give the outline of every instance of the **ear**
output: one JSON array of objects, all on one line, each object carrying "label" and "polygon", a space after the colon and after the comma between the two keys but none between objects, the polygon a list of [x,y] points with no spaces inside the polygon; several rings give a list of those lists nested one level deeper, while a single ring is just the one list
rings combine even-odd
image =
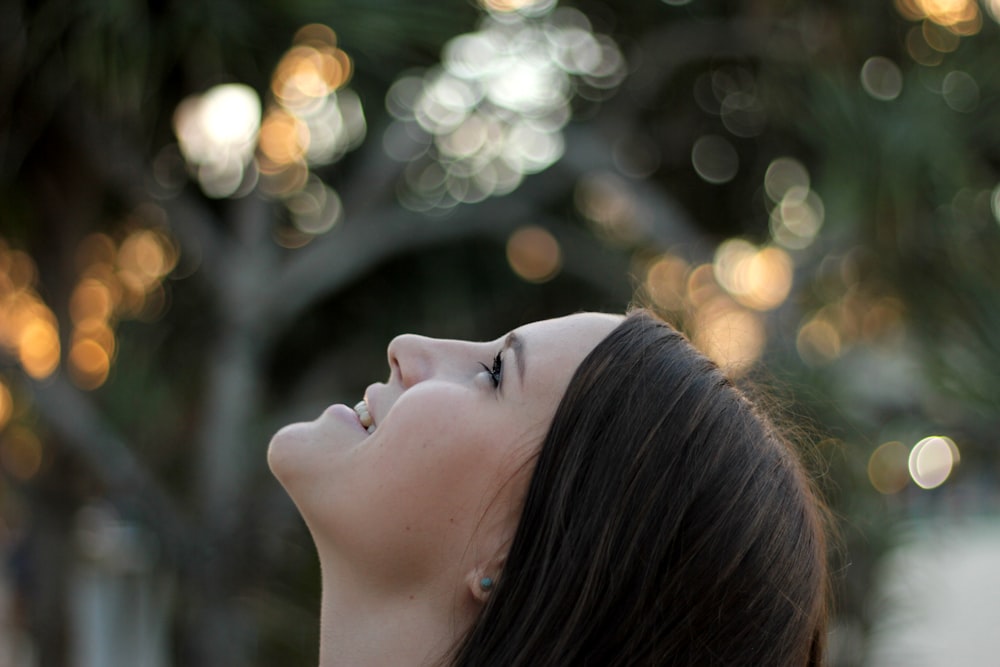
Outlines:
[{"label": "ear", "polygon": [[501,572],[506,559],[505,554],[475,566],[466,576],[466,586],[473,599],[480,604],[485,604],[494,589]]}]

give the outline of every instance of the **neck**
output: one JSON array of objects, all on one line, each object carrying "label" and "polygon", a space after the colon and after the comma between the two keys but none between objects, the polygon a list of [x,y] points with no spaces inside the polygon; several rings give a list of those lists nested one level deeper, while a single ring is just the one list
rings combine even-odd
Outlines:
[{"label": "neck", "polygon": [[443,664],[441,660],[471,623],[474,613],[456,602],[456,591],[435,590],[434,586],[387,592],[373,592],[371,588],[361,583],[355,573],[339,571],[333,564],[322,562],[322,588],[319,667],[420,667]]}]

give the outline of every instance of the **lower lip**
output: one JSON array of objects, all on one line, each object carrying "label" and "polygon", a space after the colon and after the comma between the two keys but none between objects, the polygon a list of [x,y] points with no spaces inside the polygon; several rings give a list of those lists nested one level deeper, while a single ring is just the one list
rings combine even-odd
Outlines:
[{"label": "lower lip", "polygon": [[367,431],[362,425],[356,412],[351,408],[343,404],[336,404],[331,406],[324,411],[323,416],[329,416],[344,422],[354,427],[367,435]]}]

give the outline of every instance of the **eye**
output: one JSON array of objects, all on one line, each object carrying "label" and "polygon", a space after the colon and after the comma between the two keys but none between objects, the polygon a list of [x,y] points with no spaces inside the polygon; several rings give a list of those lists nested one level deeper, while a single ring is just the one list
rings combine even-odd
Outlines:
[{"label": "eye", "polygon": [[494,388],[498,388],[501,382],[502,376],[502,369],[503,365],[502,358],[502,350],[496,354],[491,368],[480,362],[480,364],[489,374]]}]

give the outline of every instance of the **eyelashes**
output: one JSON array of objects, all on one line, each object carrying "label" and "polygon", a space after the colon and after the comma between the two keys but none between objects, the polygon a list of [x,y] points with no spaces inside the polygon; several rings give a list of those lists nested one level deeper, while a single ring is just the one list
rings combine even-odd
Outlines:
[{"label": "eyelashes", "polygon": [[480,362],[482,367],[489,375],[494,388],[498,388],[501,382],[503,365],[502,354],[502,350],[497,353],[493,361],[492,368]]}]

